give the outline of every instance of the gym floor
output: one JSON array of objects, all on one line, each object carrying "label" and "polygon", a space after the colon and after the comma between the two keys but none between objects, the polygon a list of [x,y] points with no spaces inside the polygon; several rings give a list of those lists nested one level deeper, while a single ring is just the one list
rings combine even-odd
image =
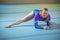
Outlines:
[{"label": "gym floor", "polygon": [[[60,4],[8,4],[10,5],[6,4],[0,4],[0,40],[60,40]],[[36,29],[34,28],[34,24],[33,19],[27,22],[17,25],[16,25],[11,28],[4,28],[6,25],[16,21],[17,20],[22,18],[28,14],[30,12],[35,9],[39,9],[40,10],[44,8],[48,8],[49,10],[50,15],[51,13],[52,20],[55,22],[53,23],[55,24],[51,25],[51,29],[47,30],[40,29]],[[40,25],[44,25],[47,23],[43,22],[39,22]]]}]

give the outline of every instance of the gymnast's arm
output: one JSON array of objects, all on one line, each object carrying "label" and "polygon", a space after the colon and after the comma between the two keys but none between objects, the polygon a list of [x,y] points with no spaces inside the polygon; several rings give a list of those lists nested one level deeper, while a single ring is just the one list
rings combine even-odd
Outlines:
[{"label": "gymnast's arm", "polygon": [[44,28],[38,25],[38,21],[34,23],[35,28],[39,29],[43,29]]}]

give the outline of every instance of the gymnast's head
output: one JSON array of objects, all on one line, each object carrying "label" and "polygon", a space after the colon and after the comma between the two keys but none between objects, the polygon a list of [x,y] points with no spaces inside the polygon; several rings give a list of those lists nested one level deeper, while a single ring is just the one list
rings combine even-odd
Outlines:
[{"label": "gymnast's head", "polygon": [[41,14],[43,18],[46,18],[48,15],[48,9],[47,8],[43,8],[42,11],[42,13]]}]

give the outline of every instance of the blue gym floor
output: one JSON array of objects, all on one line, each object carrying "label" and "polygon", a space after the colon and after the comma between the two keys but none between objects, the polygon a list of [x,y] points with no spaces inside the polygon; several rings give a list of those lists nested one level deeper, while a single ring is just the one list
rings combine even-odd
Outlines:
[{"label": "blue gym floor", "polygon": [[[13,4],[15,5],[11,4],[9,5],[7,4],[3,5],[5,4],[0,4],[0,40],[60,40],[60,4],[15,4],[17,5]],[[36,29],[34,28],[34,24],[33,19],[27,22],[17,25],[16,25],[11,28],[4,28],[6,25],[16,21],[17,20],[22,18],[28,14],[30,12],[35,9],[42,9],[43,8],[48,8],[49,10],[50,15],[51,13],[52,20],[55,22],[53,23],[55,24],[51,25],[51,29],[47,30],[40,29]],[[39,22],[40,25],[46,25],[46,23],[44,22]]]}]

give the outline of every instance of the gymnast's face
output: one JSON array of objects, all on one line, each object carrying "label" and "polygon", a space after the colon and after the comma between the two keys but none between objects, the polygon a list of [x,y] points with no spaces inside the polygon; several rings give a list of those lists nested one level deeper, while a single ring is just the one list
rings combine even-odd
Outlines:
[{"label": "gymnast's face", "polygon": [[41,15],[44,19],[45,18],[48,16],[48,11],[47,11],[43,9]]}]

